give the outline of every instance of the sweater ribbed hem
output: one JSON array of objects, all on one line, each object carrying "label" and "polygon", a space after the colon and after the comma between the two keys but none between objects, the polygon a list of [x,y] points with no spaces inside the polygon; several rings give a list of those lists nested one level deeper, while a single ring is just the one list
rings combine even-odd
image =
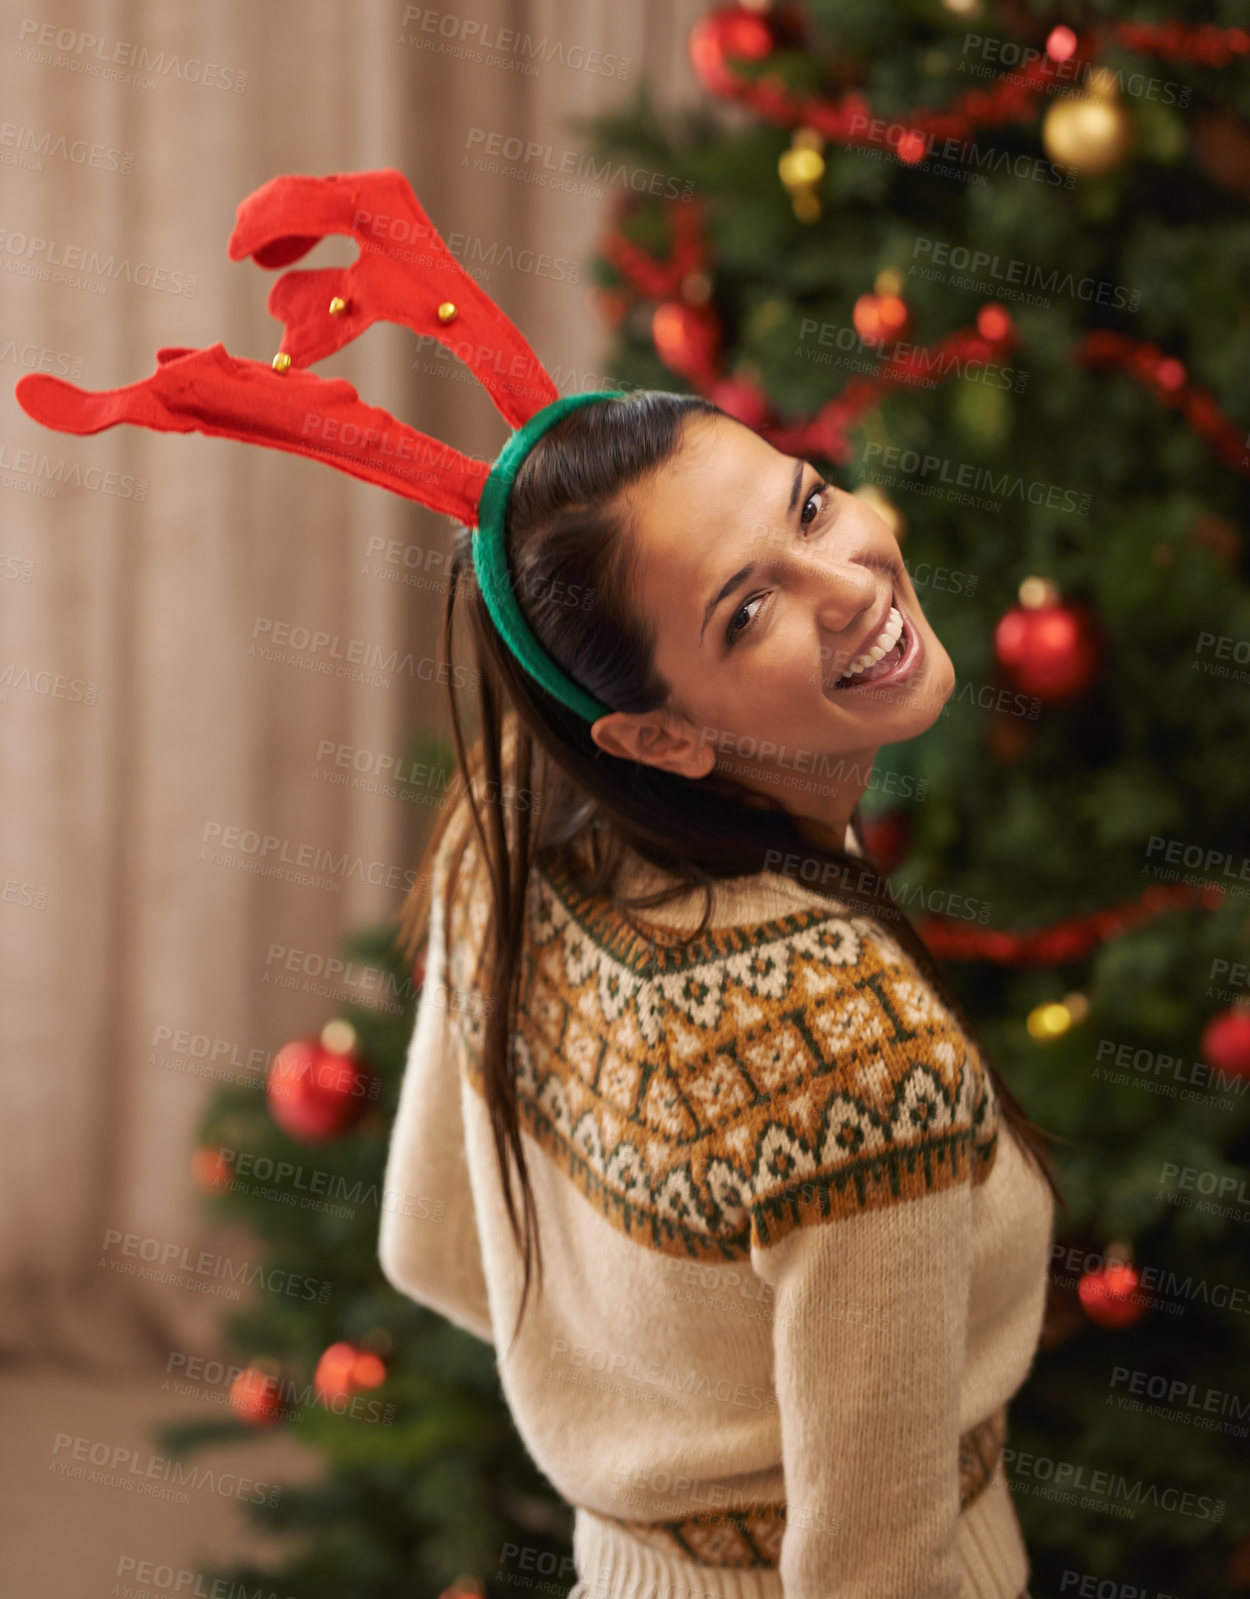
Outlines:
[{"label": "sweater ribbed hem", "polygon": [[985,1489],[960,1517],[958,1525],[958,1547],[962,1566],[961,1599],[1018,1599],[1024,1594],[1029,1574],[1029,1560],[1007,1480],[1000,1460]]},{"label": "sweater ribbed hem", "polygon": [[[567,1599],[785,1599],[780,1576],[776,1568],[746,1569],[712,1567],[675,1558],[641,1542],[580,1506],[575,1510],[573,1552],[578,1579]],[[1020,1599],[1025,1594],[1029,1571],[1027,1554],[1008,1484],[999,1463],[985,1488],[959,1518],[957,1540],[962,1569],[960,1599]]]},{"label": "sweater ribbed hem", "polygon": [[674,1557],[647,1545],[581,1507],[575,1510],[573,1541],[574,1562],[579,1578],[567,1599],[784,1599],[781,1581],[777,1568],[743,1569],[708,1566]]}]

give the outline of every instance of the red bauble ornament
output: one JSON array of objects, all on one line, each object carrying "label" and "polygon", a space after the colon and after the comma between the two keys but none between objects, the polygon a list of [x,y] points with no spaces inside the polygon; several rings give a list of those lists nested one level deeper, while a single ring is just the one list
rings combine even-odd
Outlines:
[{"label": "red bauble ornament", "polygon": [[275,1122],[292,1137],[311,1143],[328,1141],[338,1137],[358,1121],[372,1101],[373,1076],[362,1067],[354,1029],[341,1019],[328,1023],[318,1038],[301,1038],[282,1047],[271,1061],[266,1087],[269,1110]]},{"label": "red bauble ornament", "polygon": [[709,398],[722,410],[754,430],[764,424],[771,408],[766,394],[750,378],[730,377],[719,380],[712,386]]},{"label": "red bauble ornament", "polygon": [[885,875],[891,875],[906,857],[911,844],[912,824],[910,814],[902,809],[896,808],[862,819],[862,828],[864,839],[870,853]]},{"label": "red bauble ornament", "polygon": [[720,7],[695,24],[691,30],[688,43],[689,57],[699,80],[711,94],[732,95],[742,86],[733,69],[733,58],[755,62],[767,60],[777,48],[795,47],[803,41],[800,15],[792,8],[783,8],[767,13],[733,4]]},{"label": "red bauble ornament", "polygon": [[314,1377],[314,1385],[319,1395],[328,1398],[350,1395],[359,1390],[376,1388],[386,1379],[386,1369],[378,1355],[370,1350],[360,1349],[348,1342],[335,1342],[325,1350],[319,1360]]},{"label": "red bauble ornament", "polygon": [[210,1191],[220,1191],[229,1187],[232,1179],[232,1169],[220,1148],[205,1147],[196,1150],[192,1155],[191,1166],[193,1176],[200,1186]]},{"label": "red bauble ornament", "polygon": [[1092,687],[1102,662],[1102,643],[1096,618],[1088,608],[1056,600],[1048,604],[1015,606],[1000,619],[995,632],[995,652],[1000,663],[1013,685],[1020,691],[1049,702],[1062,702],[1078,698]]},{"label": "red bauble ornament", "polygon": [[707,307],[695,307],[680,301],[669,300],[661,303],[655,308],[652,320],[652,335],[657,353],[670,370],[695,381],[709,382],[713,380],[715,356],[720,342],[720,325],[715,313]]},{"label": "red bauble ornament", "polygon": [[865,343],[886,345],[905,338],[910,325],[910,315],[907,305],[898,294],[877,294],[873,292],[859,296],[852,309],[852,322]]},{"label": "red bauble ornament", "polygon": [[1121,1329],[1132,1325],[1144,1315],[1148,1307],[1149,1293],[1141,1288],[1139,1274],[1133,1265],[1122,1262],[1112,1262],[1099,1270],[1083,1272],[1078,1284],[1078,1293],[1082,1305],[1089,1318],[1103,1327]]},{"label": "red bauble ornament", "polygon": [[277,1376],[257,1366],[249,1366],[235,1377],[229,1392],[229,1404],[236,1414],[253,1426],[270,1425],[280,1418],[281,1408],[280,1382]]},{"label": "red bauble ornament", "polygon": [[1227,1075],[1250,1076],[1250,1010],[1231,1008],[1219,1013],[1209,1020],[1202,1034],[1201,1045],[1203,1060]]}]

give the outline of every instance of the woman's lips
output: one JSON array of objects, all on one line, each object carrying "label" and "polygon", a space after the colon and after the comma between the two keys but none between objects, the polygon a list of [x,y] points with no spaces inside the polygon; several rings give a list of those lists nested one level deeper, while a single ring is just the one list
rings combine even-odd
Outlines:
[{"label": "woman's lips", "polygon": [[882,659],[860,673],[848,678],[841,678],[827,687],[830,692],[845,693],[869,686],[877,688],[898,686],[910,680],[918,670],[924,658],[923,641],[908,612],[895,593],[892,603],[903,619],[903,632],[898,644]]}]

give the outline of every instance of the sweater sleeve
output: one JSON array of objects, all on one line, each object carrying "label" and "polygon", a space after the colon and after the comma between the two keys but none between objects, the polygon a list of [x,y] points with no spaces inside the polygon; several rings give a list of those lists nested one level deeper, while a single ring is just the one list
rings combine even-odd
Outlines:
[{"label": "sweater sleeve", "polygon": [[787,1508],[779,1574],[788,1599],[959,1599],[961,1575],[956,1539],[960,1502],[958,1455],[960,1389],[971,1264],[971,1207],[967,1182],[836,1219],[805,1218],[769,1247],[753,1236],[753,1267],[774,1289],[774,1380],[779,1410]]},{"label": "sweater sleeve", "polygon": [[452,1044],[446,981],[447,959],[440,884],[431,909],[424,981],[404,1072],[386,1167],[378,1256],[384,1275],[397,1289],[489,1344],[494,1341],[476,1216],[465,1151],[461,1080]]}]

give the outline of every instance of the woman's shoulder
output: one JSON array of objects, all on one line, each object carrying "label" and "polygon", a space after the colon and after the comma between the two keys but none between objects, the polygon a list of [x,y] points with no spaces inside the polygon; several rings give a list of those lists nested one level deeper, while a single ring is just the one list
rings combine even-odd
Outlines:
[{"label": "woman's shoulder", "polygon": [[679,901],[665,921],[633,924],[605,898],[585,895],[555,870],[539,875],[528,935],[529,1000],[517,1020],[519,1079],[523,1097],[540,1107],[553,1145],[568,1148],[570,1171],[592,1165],[601,1188],[641,1150],[648,1182],[630,1197],[641,1228],[659,1226],[667,1192],[681,1192],[692,1218],[683,1249],[713,1238],[775,1242],[803,1221],[835,1220],[956,1185],[983,1181],[993,1159],[996,1119],[992,1085],[975,1047],[906,954],[877,922],[788,882],[735,880],[721,903],[722,918],[688,943],[671,924],[689,918]]},{"label": "woman's shoulder", "polygon": [[[684,892],[665,905],[626,911],[618,897],[673,885],[672,876],[636,857],[625,861],[613,893],[591,891],[577,872],[551,858],[536,866],[528,883],[519,1003],[511,1025],[519,1098],[531,1132],[595,1202],[613,1206],[625,1170],[630,1176],[628,1228],[642,1238],[666,1237],[684,1252],[745,1250],[751,1237],[776,1241],[804,1219],[836,1219],[985,1175],[993,1157],[996,1117],[992,1086],[975,1048],[886,927],[816,887],[772,871],[715,882],[709,923],[695,938],[706,900],[701,888]],[[490,886],[471,870],[478,846],[468,837],[465,862],[470,872],[453,897],[452,966],[469,985]],[[481,1017],[469,1012],[461,1020],[473,1080]],[[679,1188],[691,1209],[685,1225],[675,1226],[671,1197]],[[805,1187],[796,1195],[791,1179],[801,1172]]]}]

